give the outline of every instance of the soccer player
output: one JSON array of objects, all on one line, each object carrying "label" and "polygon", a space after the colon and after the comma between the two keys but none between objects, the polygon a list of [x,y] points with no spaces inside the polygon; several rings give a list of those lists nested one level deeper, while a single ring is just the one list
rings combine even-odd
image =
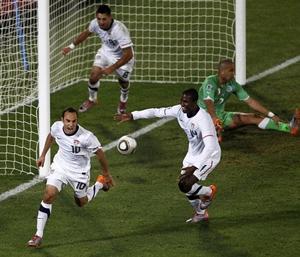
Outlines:
[{"label": "soccer player", "polygon": [[122,122],[131,120],[146,119],[157,117],[161,118],[168,117],[176,117],[179,124],[186,134],[189,142],[188,151],[183,161],[183,165],[181,169],[181,174],[178,185],[180,190],[185,193],[190,203],[196,212],[193,217],[186,221],[194,223],[204,220],[208,220],[208,213],[207,208],[211,203],[216,193],[217,189],[215,185],[206,186],[198,184],[199,181],[206,179],[209,173],[211,173],[219,162],[221,157],[221,150],[218,142],[214,125],[208,113],[203,109],[199,108],[197,104],[198,94],[195,89],[189,89],[182,92],[181,102],[180,104],[166,108],[152,108],[139,111],[135,111],[131,113],[119,114],[115,115],[115,120]]},{"label": "soccer player", "polygon": [[133,70],[134,62],[134,56],[133,45],[128,30],[124,24],[117,20],[113,19],[109,5],[101,4],[96,12],[96,18],[91,21],[87,29],[80,34],[70,45],[62,49],[64,55],[68,54],[68,53],[94,33],[101,39],[102,45],[95,56],[95,58],[89,79],[88,86],[89,98],[79,107],[79,112],[85,112],[97,103],[97,96],[101,78],[114,72],[118,78],[120,86],[120,101],[117,110],[118,113],[122,113],[126,112],[126,108],[129,91],[129,82],[130,76]]},{"label": "soccer player", "polygon": [[[51,126],[51,130],[47,137],[42,153],[36,162],[38,167],[43,166],[45,161],[46,154],[55,140],[59,147],[59,149],[55,156],[51,165],[50,174],[47,178],[46,186],[43,198],[38,211],[37,220],[37,231],[30,241],[26,244],[31,247],[37,247],[41,246],[45,226],[47,221],[50,216],[52,209],[52,205],[57,196],[64,186],[69,184],[74,189],[74,194],[75,202],[80,208],[95,198],[99,190],[107,191],[114,184],[108,168],[108,164],[100,143],[93,133],[85,129],[78,124],[78,118],[77,111],[73,108],[68,108],[63,111],[61,121],[57,121]],[[102,175],[98,175],[96,183],[89,188],[90,172],[91,165],[90,158],[92,154],[96,155],[102,167]]]},{"label": "soccer player", "polygon": [[[256,100],[249,96],[243,87],[236,82],[234,78],[235,72],[235,66],[231,59],[224,59],[219,62],[218,69],[218,74],[209,76],[205,80],[199,90],[199,96],[198,105],[202,108],[206,109],[210,115],[218,131],[219,129],[226,128],[235,128],[246,125],[256,125],[262,129],[270,129],[290,133],[295,136],[299,134],[300,116],[300,110],[296,109],[292,120],[289,124],[282,122],[278,116],[263,106]],[[228,112],[224,110],[226,102],[233,93],[239,100],[243,101],[251,108],[262,115],[259,115],[252,113]]]}]

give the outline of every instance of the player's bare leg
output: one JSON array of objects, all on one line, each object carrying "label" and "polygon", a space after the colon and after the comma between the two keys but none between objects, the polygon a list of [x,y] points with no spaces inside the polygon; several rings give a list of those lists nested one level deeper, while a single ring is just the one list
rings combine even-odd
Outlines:
[{"label": "player's bare leg", "polygon": [[95,66],[93,66],[91,71],[89,80],[88,85],[88,90],[89,96],[87,100],[83,102],[79,108],[79,112],[85,112],[91,108],[97,103],[98,91],[100,85],[100,81],[99,81],[102,77],[102,68]]},{"label": "player's bare leg", "polygon": [[275,130],[288,133],[291,133],[291,127],[288,123],[282,122],[275,122],[272,118],[259,116],[253,113],[239,113],[233,116],[233,123],[228,127],[231,128],[235,128],[247,125],[256,125],[260,128],[262,129],[266,129]]},{"label": "player's bare leg", "polygon": [[233,116],[232,124],[228,127],[233,128],[235,128],[247,125],[258,125],[263,119],[263,118],[253,113],[238,113]]},{"label": "player's bare leg", "polygon": [[120,99],[117,111],[118,114],[121,114],[126,113],[127,101],[128,101],[129,89],[130,86],[129,81],[124,81],[119,78],[120,90]]},{"label": "player's bare leg", "polygon": [[87,189],[87,194],[86,196],[81,198],[76,198],[78,197],[74,196],[75,202],[79,207],[83,207],[86,204],[91,201],[96,197],[100,190],[107,191],[110,189],[110,181],[107,181],[105,177],[103,175],[99,175],[96,180],[95,184]]}]

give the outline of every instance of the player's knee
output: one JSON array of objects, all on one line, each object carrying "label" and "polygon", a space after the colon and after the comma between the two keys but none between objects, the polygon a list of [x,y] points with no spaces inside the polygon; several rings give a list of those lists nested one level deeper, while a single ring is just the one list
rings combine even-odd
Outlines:
[{"label": "player's knee", "polygon": [[89,83],[93,85],[97,83],[101,77],[102,76],[98,74],[101,74],[99,73],[101,70],[100,68],[96,70],[93,70],[91,71],[89,79]]},{"label": "player's knee", "polygon": [[46,186],[46,189],[43,196],[43,202],[48,204],[52,204],[54,201],[58,193],[58,190],[54,187]]},{"label": "player's knee", "polygon": [[93,76],[91,75],[89,79],[89,83],[92,85],[96,84],[98,81],[99,80],[97,76]]},{"label": "player's knee", "polygon": [[243,125],[243,122],[240,114],[235,114],[232,119],[233,123],[231,127],[232,128]]},{"label": "player's knee", "polygon": [[178,183],[178,186],[181,192],[186,193],[187,193],[191,190],[192,186],[192,185],[187,178],[187,176],[181,176],[181,177]]}]

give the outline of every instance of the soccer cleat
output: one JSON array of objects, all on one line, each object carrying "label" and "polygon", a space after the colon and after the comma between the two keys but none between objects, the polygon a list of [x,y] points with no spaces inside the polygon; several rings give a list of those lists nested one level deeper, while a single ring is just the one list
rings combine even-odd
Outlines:
[{"label": "soccer cleat", "polygon": [[126,113],[127,102],[124,102],[120,101],[118,107],[117,112],[118,114],[122,114]]},{"label": "soccer cleat", "polygon": [[40,246],[42,242],[42,238],[36,235],[34,235],[31,240],[28,241],[27,246],[29,247],[33,247],[37,248],[40,247]]},{"label": "soccer cleat", "polygon": [[87,100],[83,102],[79,108],[79,112],[85,112],[91,108],[97,103],[88,99]]},{"label": "soccer cleat", "polygon": [[110,183],[110,181],[106,179],[103,175],[99,175],[97,178],[97,181],[102,184],[103,184],[103,186],[102,190],[104,191],[108,191],[110,188],[109,181]]},{"label": "soccer cleat", "polygon": [[294,113],[293,117],[290,123],[291,130],[290,131],[291,135],[295,136],[299,135],[300,119],[300,109],[296,109]]},{"label": "soccer cleat", "polygon": [[215,197],[217,190],[217,189],[216,185],[210,185],[210,187],[212,191],[210,195],[210,196],[205,197],[205,199],[201,201],[200,206],[199,206],[201,210],[207,209],[212,202],[212,201]]},{"label": "soccer cleat", "polygon": [[201,221],[208,221],[209,217],[208,212],[206,209],[204,213],[205,214],[201,214],[195,213],[193,217],[187,220],[186,219],[186,223],[197,223]]}]

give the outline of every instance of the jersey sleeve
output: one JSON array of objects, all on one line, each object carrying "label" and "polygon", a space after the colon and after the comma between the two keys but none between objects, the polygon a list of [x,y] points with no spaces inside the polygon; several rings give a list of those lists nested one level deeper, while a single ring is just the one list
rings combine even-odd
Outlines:
[{"label": "jersey sleeve", "polygon": [[236,82],[234,82],[236,90],[234,93],[238,98],[239,100],[244,101],[248,99],[250,97],[243,87],[238,83]]},{"label": "jersey sleeve", "polygon": [[88,27],[88,30],[93,33],[95,33],[97,26],[98,26],[97,21],[96,19],[93,19],[90,23]]},{"label": "jersey sleeve", "polygon": [[121,49],[122,49],[133,46],[132,40],[131,40],[129,32],[125,25],[121,23],[118,24],[118,29],[113,33],[115,34],[114,36],[115,38],[118,42]]},{"label": "jersey sleeve", "polygon": [[214,101],[215,99],[215,92],[217,88],[217,86],[213,80],[209,78],[207,78],[203,83],[201,88],[202,92],[201,93],[203,100],[210,100]]},{"label": "jersey sleeve", "polygon": [[86,147],[87,151],[91,153],[95,153],[97,150],[102,148],[101,144],[97,138],[94,134],[90,133],[90,134],[87,138]]},{"label": "jersey sleeve", "polygon": [[171,117],[177,117],[180,109],[181,109],[181,107],[180,105],[176,105],[176,106],[161,108],[152,108],[139,111],[136,111],[132,112],[132,115],[134,120],[141,119],[158,118]]},{"label": "jersey sleeve", "polygon": [[62,129],[61,122],[62,121],[57,121],[54,123],[53,124],[50,129],[50,133],[52,137],[56,138],[58,134],[60,129]]},{"label": "jersey sleeve", "polygon": [[209,115],[210,114],[205,113],[202,117],[200,122],[199,123],[199,127],[201,131],[202,136],[204,145],[204,148],[202,152],[197,156],[195,156],[195,162],[194,166],[198,168],[202,167],[207,160],[217,154],[220,154],[221,150],[218,141],[213,123]]}]

